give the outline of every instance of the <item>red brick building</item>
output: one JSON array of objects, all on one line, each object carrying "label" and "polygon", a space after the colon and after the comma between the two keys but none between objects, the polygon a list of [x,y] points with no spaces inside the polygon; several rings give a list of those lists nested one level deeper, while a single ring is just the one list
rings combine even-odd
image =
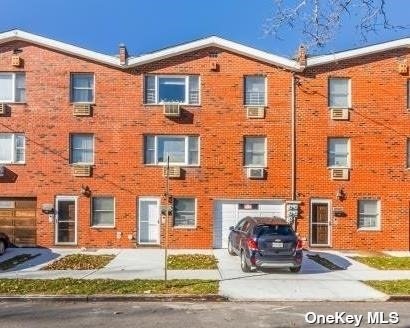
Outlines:
[{"label": "red brick building", "polygon": [[[170,246],[177,248],[198,248],[225,247],[228,228],[246,215],[292,217],[298,207],[297,229],[310,245],[350,249],[409,249],[409,199],[406,191],[407,177],[407,84],[408,75],[404,68],[408,55],[408,39],[333,55],[295,60],[280,57],[215,37],[208,38],[137,57],[128,57],[125,47],[120,46],[119,56],[108,56],[24,32],[15,30],[0,34],[0,229],[8,233],[17,245],[39,244],[43,246],[130,247],[160,244],[164,239],[166,213],[169,206],[168,226]],[[170,199],[165,199],[167,156],[170,160],[169,179]]]}]

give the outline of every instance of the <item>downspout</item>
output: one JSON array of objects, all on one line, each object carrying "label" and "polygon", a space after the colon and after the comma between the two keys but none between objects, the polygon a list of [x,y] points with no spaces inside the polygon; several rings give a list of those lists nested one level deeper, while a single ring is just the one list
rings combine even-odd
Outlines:
[{"label": "downspout", "polygon": [[295,73],[292,73],[291,86],[291,200],[296,202],[296,90],[295,86],[296,82]]}]

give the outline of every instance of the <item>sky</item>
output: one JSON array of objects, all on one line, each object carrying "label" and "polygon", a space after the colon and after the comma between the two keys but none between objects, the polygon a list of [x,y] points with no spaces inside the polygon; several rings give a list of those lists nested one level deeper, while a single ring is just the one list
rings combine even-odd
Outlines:
[{"label": "sky", "polygon": [[[205,37],[215,35],[259,49],[288,57],[294,56],[302,38],[298,32],[289,28],[282,31],[281,40],[263,33],[263,26],[273,12],[273,0],[111,0],[0,0],[0,32],[16,28],[107,54],[117,54],[118,43],[125,43],[130,55],[137,55]],[[326,53],[344,50],[364,45],[360,40],[357,32],[348,18],[335,40],[326,47],[315,52]],[[399,25],[409,25],[410,0],[387,0],[387,12],[392,23]],[[410,30],[392,31],[381,30],[378,34],[368,35],[368,44],[376,43],[410,36]]]}]

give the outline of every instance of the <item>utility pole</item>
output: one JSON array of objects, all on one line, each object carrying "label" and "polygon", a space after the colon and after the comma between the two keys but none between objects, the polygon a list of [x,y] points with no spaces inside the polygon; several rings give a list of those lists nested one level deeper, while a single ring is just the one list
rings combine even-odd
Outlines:
[{"label": "utility pole", "polygon": [[168,255],[168,231],[169,211],[169,205],[170,207],[169,200],[169,154],[168,153],[167,158],[166,183],[166,190],[165,195],[166,201],[166,205],[165,226],[165,231],[164,252],[164,267],[165,269],[164,274],[165,286],[167,286],[168,277],[167,273],[168,269],[168,263],[167,259]]}]

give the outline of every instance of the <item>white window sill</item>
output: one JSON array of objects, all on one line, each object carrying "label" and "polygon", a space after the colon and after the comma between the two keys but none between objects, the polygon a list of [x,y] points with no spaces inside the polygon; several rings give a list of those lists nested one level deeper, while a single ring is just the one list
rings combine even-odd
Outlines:
[{"label": "white window sill", "polygon": [[245,108],[250,107],[264,107],[264,108],[268,107],[267,104],[263,103],[265,104],[244,104],[244,106]]},{"label": "white window sill", "polygon": [[173,229],[178,230],[194,230],[198,228],[195,226],[173,226]]},{"label": "white window sill", "polygon": [[89,227],[92,229],[114,229],[116,228],[114,224],[114,226],[93,226],[95,225]]},{"label": "white window sill", "polygon": [[75,167],[76,166],[93,166],[96,164],[92,163],[70,163],[70,165]]},{"label": "white window sill", "polygon": [[357,231],[362,232],[380,232],[381,230],[381,229],[377,227],[378,228],[358,228]]},{"label": "white window sill", "polygon": [[[196,165],[182,164],[170,163],[169,166],[172,167],[179,166],[177,167],[186,168],[196,168],[200,167],[200,165]],[[167,164],[144,164],[145,166],[150,167],[159,167],[163,168],[167,166]]]},{"label": "white window sill", "polygon": [[0,104],[13,105],[23,105],[28,104],[24,101],[25,102],[8,101],[4,100],[2,101],[0,101]]},{"label": "white window sill", "polygon": [[340,166],[329,166],[326,168],[331,169],[346,169],[350,170],[351,168],[352,167]]},{"label": "white window sill", "polygon": [[[160,106],[162,106],[165,104],[163,103],[145,103],[142,105],[152,107]],[[179,103],[180,106],[198,107],[200,107],[203,105],[199,104],[195,104],[183,103]]]},{"label": "white window sill", "polygon": [[266,169],[267,167],[268,166],[258,165],[244,165],[244,166],[245,169],[250,168],[257,168]]},{"label": "white window sill", "polygon": [[0,165],[24,165],[27,163],[25,162],[0,162]]},{"label": "white window sill", "polygon": [[329,106],[327,107],[331,110],[332,109],[345,109],[350,110],[353,108],[350,106],[342,106],[338,107],[334,106]]},{"label": "white window sill", "polygon": [[95,105],[95,102],[70,102],[70,104],[75,105]]}]

